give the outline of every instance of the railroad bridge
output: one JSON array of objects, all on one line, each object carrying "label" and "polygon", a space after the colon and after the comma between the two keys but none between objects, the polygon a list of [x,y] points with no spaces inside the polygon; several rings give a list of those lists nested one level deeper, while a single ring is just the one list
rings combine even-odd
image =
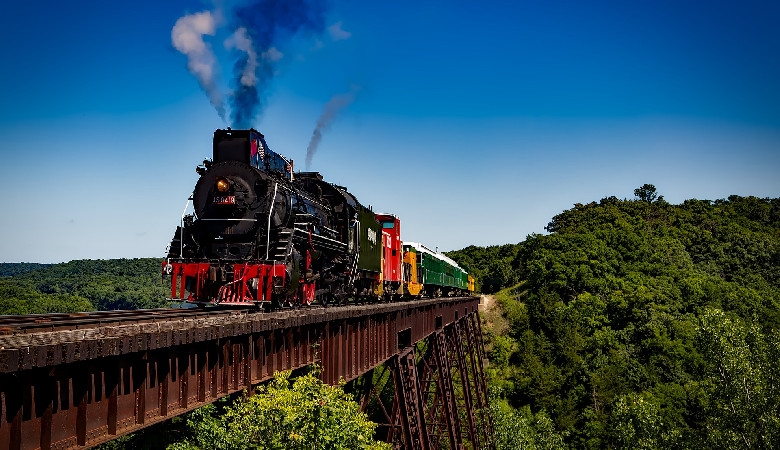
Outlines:
[{"label": "railroad bridge", "polygon": [[269,380],[277,370],[298,369],[314,363],[321,364],[321,379],[328,384],[349,381],[363,408],[371,405],[380,437],[405,449],[492,448],[490,419],[486,412],[488,399],[483,366],[484,353],[480,324],[477,316],[478,296],[271,312],[219,311],[173,309],[0,317],[0,449],[49,449],[90,447],[165,420]]}]

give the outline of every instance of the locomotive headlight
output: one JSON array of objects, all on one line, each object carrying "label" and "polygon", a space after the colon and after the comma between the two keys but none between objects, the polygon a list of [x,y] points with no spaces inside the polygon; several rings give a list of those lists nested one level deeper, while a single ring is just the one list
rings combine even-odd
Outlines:
[{"label": "locomotive headlight", "polygon": [[216,181],[216,187],[219,192],[226,192],[230,189],[230,185],[227,179],[223,178],[218,178]]}]

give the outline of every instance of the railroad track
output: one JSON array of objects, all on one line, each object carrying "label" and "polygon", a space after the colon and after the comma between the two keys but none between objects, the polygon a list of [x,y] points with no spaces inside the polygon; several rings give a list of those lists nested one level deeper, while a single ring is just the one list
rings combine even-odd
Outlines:
[{"label": "railroad track", "polygon": [[65,330],[72,330],[94,328],[114,324],[137,324],[179,320],[183,318],[198,318],[229,314],[245,314],[249,311],[244,310],[210,309],[160,308],[154,309],[88,312],[0,316],[0,335],[6,335],[25,334]]},{"label": "railroad track", "polygon": [[[255,309],[243,309],[210,307],[205,309],[197,308],[166,308],[131,310],[101,311],[70,313],[37,314],[25,315],[0,315],[0,336],[8,336],[74,330],[86,330],[105,326],[142,324],[177,321],[184,319],[194,319],[233,315],[237,316],[261,312]],[[281,308],[270,312],[281,312],[297,310],[311,311],[327,307],[319,304],[315,304],[300,308]],[[371,303],[361,302],[351,302],[343,306],[361,306]],[[340,305],[332,305],[327,308],[335,308]]]}]

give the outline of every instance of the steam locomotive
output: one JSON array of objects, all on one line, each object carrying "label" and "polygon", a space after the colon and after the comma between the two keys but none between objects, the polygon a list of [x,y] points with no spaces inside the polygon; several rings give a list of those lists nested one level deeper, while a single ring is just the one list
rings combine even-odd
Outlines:
[{"label": "steam locomotive", "polygon": [[258,130],[228,130],[214,132],[212,159],[195,168],[200,177],[190,198],[195,214],[185,214],[172,239],[163,268],[163,275],[171,277],[171,298],[203,305],[207,304],[272,307],[306,305],[316,302],[342,304],[351,299],[374,301],[409,298],[459,295],[474,291],[473,278],[449,258],[420,244],[400,241],[400,219],[392,214],[377,214],[364,206],[344,187],[326,182],[318,172],[293,172],[293,162],[271,150]]}]

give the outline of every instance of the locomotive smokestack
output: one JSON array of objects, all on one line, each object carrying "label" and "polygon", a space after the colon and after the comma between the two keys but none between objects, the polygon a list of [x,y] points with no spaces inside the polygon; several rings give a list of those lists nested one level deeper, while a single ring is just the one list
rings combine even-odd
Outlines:
[{"label": "locomotive smokestack", "polygon": [[361,87],[356,85],[352,85],[349,92],[342,94],[335,94],[325,105],[322,113],[318,120],[307,149],[305,164],[307,172],[310,169],[311,163],[322,138],[322,132],[328,128],[341,110],[352,103],[361,89]]}]

